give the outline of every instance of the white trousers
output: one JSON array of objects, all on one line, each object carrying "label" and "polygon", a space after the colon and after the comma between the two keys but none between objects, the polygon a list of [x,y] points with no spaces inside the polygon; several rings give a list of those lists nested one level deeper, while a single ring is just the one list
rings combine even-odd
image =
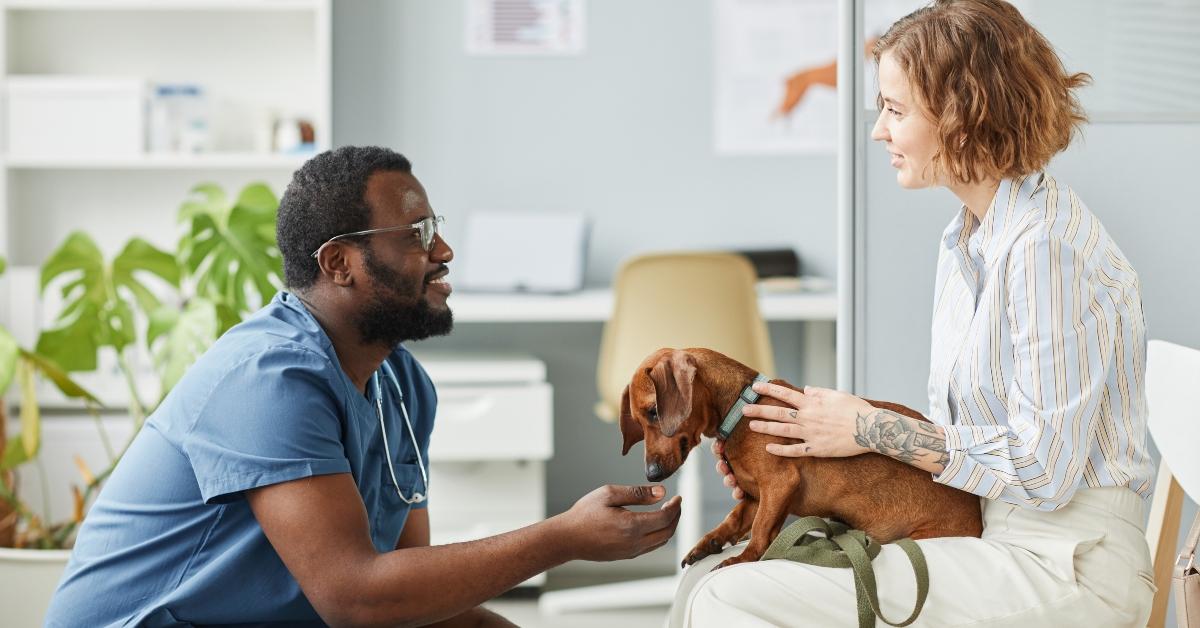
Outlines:
[{"label": "white trousers", "polygon": [[[930,590],[922,612],[912,626],[956,626],[1037,628],[1041,626],[1144,627],[1150,612],[1154,589],[1150,554],[1143,532],[1145,504],[1140,496],[1126,488],[1081,488],[1067,505],[1054,512],[1034,511],[991,500],[983,500],[983,538],[955,537],[919,541],[929,566]],[[741,544],[703,560],[685,571],[667,622],[670,627],[730,626],[747,627],[770,626],[857,627],[856,596],[851,570],[813,566],[784,560],[761,561],[710,571],[719,561],[743,550]],[[889,543],[873,562],[882,612],[891,622],[905,619],[915,606],[916,582],[910,562],[900,548]]]}]

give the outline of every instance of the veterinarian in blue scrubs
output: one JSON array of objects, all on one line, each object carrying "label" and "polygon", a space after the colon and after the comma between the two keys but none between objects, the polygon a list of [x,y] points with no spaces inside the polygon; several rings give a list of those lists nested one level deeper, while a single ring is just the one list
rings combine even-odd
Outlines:
[{"label": "veterinarian in blue scrubs", "polygon": [[[845,392],[808,387],[803,395],[769,384],[755,389],[791,407],[748,406],[749,429],[797,439],[794,444],[767,446],[776,455],[841,457],[878,452],[930,472],[933,481],[978,495],[983,500],[984,538],[944,538],[919,541],[929,566],[930,594],[914,626],[1146,626],[1154,592],[1150,555],[1142,528],[1154,470],[1147,451],[1144,379],[1146,339],[1138,277],[1119,248],[1075,192],[1043,169],[1055,154],[1065,149],[1085,117],[1072,91],[1088,83],[1088,75],[1067,73],[1048,42],[1003,0],[939,0],[895,23],[873,48],[879,71],[880,115],[872,135],[890,153],[899,184],[906,189],[947,186],[963,203],[941,238],[932,327],[929,419],[938,426],[935,434],[889,441],[886,434],[917,433],[915,420],[879,409]],[[670,621],[673,626],[777,625],[856,626],[856,594],[850,571],[774,560],[708,572],[724,553],[692,566],[680,588]],[[912,611],[916,587],[911,565],[897,545],[887,545],[873,562],[884,616],[900,620]]]},{"label": "veterinarian in blue scrubs", "polygon": [[453,252],[438,233],[438,222],[407,158],[381,147],[345,147],[313,157],[297,172],[280,202],[277,233],[288,287],[260,311],[225,334],[187,373],[136,437],[82,524],[69,565],[47,615],[48,626],[322,625],[422,625],[445,620],[448,625],[509,626],[513,624],[477,605],[550,567],[575,559],[612,560],[636,556],[666,543],[680,516],[678,497],[651,512],[631,512],[623,506],[659,502],[663,487],[605,486],[583,497],[566,513],[513,532],[468,543],[429,548],[429,444],[438,398],[427,374],[400,342],[448,333],[452,325],[446,276]]}]

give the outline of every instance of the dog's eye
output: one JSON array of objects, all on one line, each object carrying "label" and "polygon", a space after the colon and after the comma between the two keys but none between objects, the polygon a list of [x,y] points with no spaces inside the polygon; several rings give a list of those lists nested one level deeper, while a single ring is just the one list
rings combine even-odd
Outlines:
[{"label": "dog's eye", "polygon": [[651,407],[646,412],[649,421],[654,422],[658,420],[658,415],[656,407]]}]

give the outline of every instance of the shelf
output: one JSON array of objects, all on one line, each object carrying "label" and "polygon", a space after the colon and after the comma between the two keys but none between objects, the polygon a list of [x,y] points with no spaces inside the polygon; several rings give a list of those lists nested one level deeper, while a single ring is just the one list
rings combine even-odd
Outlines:
[{"label": "shelf", "polygon": [[218,169],[239,170],[272,169],[297,169],[312,155],[289,155],[242,153],[208,153],[204,154],[148,154],[128,156],[96,157],[12,157],[3,159],[0,163],[11,169],[46,170],[68,170],[83,169],[87,170],[132,169],[157,170]]},{"label": "shelf", "polygon": [[[465,323],[480,322],[602,322],[610,319],[613,303],[612,291],[608,289],[592,289],[568,294],[554,295],[512,293],[508,294],[494,294],[453,292],[449,301],[456,322]],[[836,321],[838,307],[837,296],[835,292],[803,292],[781,293],[765,292],[760,295],[759,302],[763,317],[768,321]]]},{"label": "shelf", "polygon": [[250,12],[273,11],[315,11],[320,3],[314,0],[9,0],[1,4],[8,10],[65,11],[152,11],[157,12],[180,11],[243,11]]}]

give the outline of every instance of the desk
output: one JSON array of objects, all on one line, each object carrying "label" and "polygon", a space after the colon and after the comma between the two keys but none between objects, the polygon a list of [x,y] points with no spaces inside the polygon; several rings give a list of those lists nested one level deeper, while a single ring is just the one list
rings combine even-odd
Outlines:
[{"label": "desk", "polygon": [[[558,295],[511,293],[453,293],[449,300],[456,322],[602,322],[608,320],[613,308],[613,295],[611,289],[589,289],[578,292]],[[805,321],[832,322],[836,320],[838,306],[836,292],[765,292],[760,295],[759,305],[763,316],[767,321]]]},{"label": "desk", "polygon": [[[613,307],[612,289],[600,288],[556,295],[521,293],[483,293],[455,292],[448,300],[456,323],[599,323],[609,320]],[[762,315],[767,322],[805,322],[802,337],[804,350],[801,366],[805,384],[832,387],[836,385],[836,334],[834,326],[838,308],[837,294],[833,291],[810,291],[776,292],[760,290],[759,304]]]}]

